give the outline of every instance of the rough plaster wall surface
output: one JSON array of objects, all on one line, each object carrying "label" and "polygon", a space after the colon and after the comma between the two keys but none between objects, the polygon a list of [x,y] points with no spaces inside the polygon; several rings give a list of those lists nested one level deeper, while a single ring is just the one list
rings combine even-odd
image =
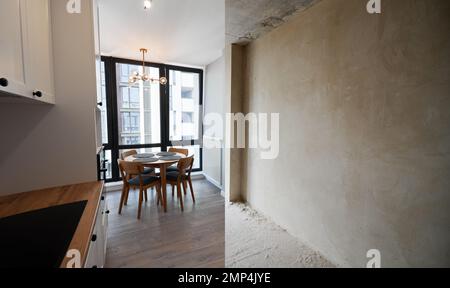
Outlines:
[{"label": "rough plaster wall surface", "polygon": [[[241,113],[244,111],[243,104],[245,86],[243,81],[245,72],[245,47],[238,45],[229,45],[226,50],[226,83],[227,87],[226,106],[227,113]],[[234,202],[242,200],[241,193],[243,158],[244,151],[242,149],[235,148],[231,149],[225,149],[225,192],[227,199]],[[233,143],[233,147],[237,147],[235,145],[237,132],[233,127],[235,123],[226,123],[226,129],[225,134],[226,142]]]},{"label": "rough plaster wall surface", "polygon": [[260,37],[286,22],[294,15],[306,9],[321,0],[226,0],[226,31],[227,43],[235,43],[245,44]]},{"label": "rough plaster wall surface", "polygon": [[249,112],[280,112],[280,157],[274,161],[260,160],[258,150],[248,150],[245,157],[247,165],[243,196],[252,206],[322,253],[333,262],[343,266],[363,267],[367,264],[366,251],[375,248],[381,250],[383,267],[435,267],[450,266],[450,40],[450,0],[407,0],[383,1],[382,15],[368,15],[363,0],[324,0],[272,32],[250,44],[247,49],[247,81],[246,94]]}]

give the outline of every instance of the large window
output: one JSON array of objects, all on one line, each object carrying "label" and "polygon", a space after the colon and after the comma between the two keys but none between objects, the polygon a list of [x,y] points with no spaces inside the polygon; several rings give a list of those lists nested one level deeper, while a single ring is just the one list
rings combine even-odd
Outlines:
[{"label": "large window", "polygon": [[[142,66],[138,65],[123,63],[115,63],[117,74],[116,80],[117,92],[117,112],[119,116],[119,145],[148,145],[161,143],[161,88],[159,83],[139,82],[132,85],[128,83],[129,76],[134,72],[143,73]],[[146,71],[152,78],[159,78],[161,73],[159,67],[146,67]]]},{"label": "large window", "polygon": [[[201,92],[201,88],[200,74],[195,72],[171,69],[169,75],[170,75],[169,80],[170,87],[169,92],[170,127],[169,129],[170,141],[175,142],[198,141],[200,137],[200,117],[201,109],[200,109],[202,93]],[[198,144],[196,143],[188,143],[191,144]]]},{"label": "large window", "polygon": [[101,113],[101,118],[102,124],[101,122],[102,132],[102,140],[103,144],[107,144],[108,142],[108,126],[107,103],[106,83],[105,72],[105,64],[103,61],[101,64],[101,100],[98,104],[98,108],[100,109]]},{"label": "large window", "polygon": [[135,149],[141,152],[152,152],[167,151],[169,147],[175,146],[188,148],[190,152],[195,158],[195,170],[202,170],[202,151],[200,147],[201,129],[201,109],[203,93],[203,70],[157,64],[147,64],[144,72],[157,79],[163,76],[168,77],[168,84],[164,86],[158,83],[140,82],[130,85],[128,81],[130,75],[135,72],[144,73],[142,66],[139,62],[109,57],[103,57],[102,70],[102,81],[105,94],[104,116],[107,127],[104,139],[109,163],[107,176],[109,181],[117,181],[120,177],[116,161],[123,150]]}]

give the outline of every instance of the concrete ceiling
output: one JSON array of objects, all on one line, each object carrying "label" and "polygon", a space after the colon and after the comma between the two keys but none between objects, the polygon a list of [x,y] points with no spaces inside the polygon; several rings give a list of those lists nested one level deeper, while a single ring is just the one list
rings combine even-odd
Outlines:
[{"label": "concrete ceiling", "polygon": [[100,8],[100,28],[102,51],[103,55],[119,57],[130,59],[140,59],[139,47],[149,48],[148,61],[163,63],[178,64],[193,66],[204,66],[214,61],[222,55],[225,44],[225,5],[224,0],[153,0],[153,7],[145,12],[143,8],[143,0],[101,0],[99,4]]},{"label": "concrete ceiling", "polygon": [[258,38],[274,29],[289,20],[289,17],[306,9],[320,1],[321,0],[226,0],[226,42],[231,43],[246,44]]}]

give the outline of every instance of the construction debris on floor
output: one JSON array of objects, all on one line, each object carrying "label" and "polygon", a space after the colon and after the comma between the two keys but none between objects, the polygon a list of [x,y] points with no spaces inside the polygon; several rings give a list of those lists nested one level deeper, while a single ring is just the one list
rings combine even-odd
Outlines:
[{"label": "construction debris on floor", "polygon": [[231,268],[332,268],[336,267],[319,253],[313,250],[291,235],[280,227],[249,207],[243,204],[231,204],[226,207],[226,267]]}]

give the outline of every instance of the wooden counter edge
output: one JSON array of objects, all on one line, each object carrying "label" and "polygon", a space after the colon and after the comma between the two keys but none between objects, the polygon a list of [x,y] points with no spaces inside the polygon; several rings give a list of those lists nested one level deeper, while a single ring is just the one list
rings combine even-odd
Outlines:
[{"label": "wooden counter edge", "polygon": [[61,264],[60,268],[72,268],[66,266],[71,259],[67,257],[67,253],[71,250],[78,250],[81,254],[81,267],[78,268],[84,268],[87,258],[92,237],[94,230],[102,196],[104,187],[104,182],[95,182],[102,185],[98,186],[94,197],[88,200],[88,203],[82,216],[79,223],[73,238],[66,253],[66,256]]},{"label": "wooden counter edge", "polygon": [[67,258],[67,252],[74,249],[79,251],[81,255],[81,267],[84,267],[86,260],[99,208],[104,186],[104,181],[97,181],[84,183],[50,188],[4,196],[0,197],[0,218],[8,217],[19,214],[46,208],[88,200],[87,204],[79,222],[63,261],[59,267],[62,268],[67,268],[67,262],[72,259]]}]

